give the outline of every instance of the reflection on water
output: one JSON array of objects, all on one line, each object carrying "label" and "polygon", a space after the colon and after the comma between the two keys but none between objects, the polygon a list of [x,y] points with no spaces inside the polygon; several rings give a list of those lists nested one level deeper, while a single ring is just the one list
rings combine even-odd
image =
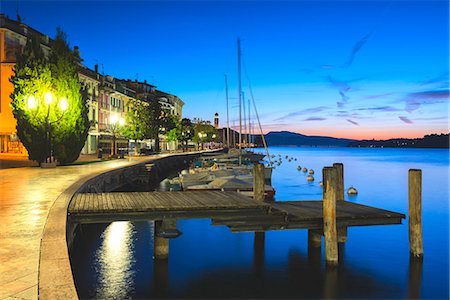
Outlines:
[{"label": "reflection on water", "polygon": [[116,298],[121,299],[132,293],[132,289],[134,277],[133,268],[135,263],[133,250],[134,246],[133,239],[134,233],[133,231],[134,227],[132,223],[128,222],[113,222],[105,230],[101,237],[102,243],[95,255],[97,258],[98,287],[96,297],[106,299]]},{"label": "reflection on water", "polygon": [[[80,298],[136,298],[140,299],[179,298],[283,298],[371,299],[432,298],[446,299],[449,295],[448,242],[448,151],[396,149],[312,149],[282,148],[271,151],[299,158],[296,163],[285,163],[274,171],[273,183],[277,191],[277,200],[295,200],[320,199],[322,192],[319,183],[322,167],[340,161],[344,163],[346,186],[353,185],[360,191],[359,197],[346,200],[382,207],[391,210],[407,213],[407,169],[420,167],[423,171],[424,262],[409,259],[407,219],[402,225],[386,226],[348,227],[348,242],[339,245],[339,267],[331,269],[326,267],[322,248],[307,244],[307,230],[270,231],[265,233],[233,233],[225,226],[212,226],[210,220],[180,220],[177,225],[184,235],[170,241],[169,261],[153,261],[153,222],[117,222],[105,225],[84,225],[71,252],[71,260],[75,281]],[[297,163],[316,170],[316,181],[310,184],[306,182],[306,176],[295,168]]]}]

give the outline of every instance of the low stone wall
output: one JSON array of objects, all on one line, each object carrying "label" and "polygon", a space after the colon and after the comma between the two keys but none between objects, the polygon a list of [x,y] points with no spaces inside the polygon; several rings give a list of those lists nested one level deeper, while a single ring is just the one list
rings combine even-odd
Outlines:
[{"label": "low stone wall", "polygon": [[147,161],[139,163],[132,163],[128,166],[105,172],[100,172],[89,175],[74,183],[57,198],[51,208],[44,228],[41,243],[39,263],[38,288],[39,298],[46,299],[78,299],[71,268],[68,247],[73,242],[76,225],[67,223],[67,209],[74,194],[81,192],[107,192],[118,189],[122,186],[129,183],[128,180],[141,180],[143,184],[157,184],[171,172],[192,160],[201,155],[201,151],[192,153],[180,153],[158,158],[149,158]]}]

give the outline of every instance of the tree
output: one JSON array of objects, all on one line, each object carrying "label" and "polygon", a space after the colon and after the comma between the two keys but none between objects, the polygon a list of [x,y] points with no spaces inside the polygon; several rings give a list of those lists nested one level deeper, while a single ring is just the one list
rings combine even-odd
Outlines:
[{"label": "tree", "polygon": [[146,128],[146,138],[154,139],[155,143],[155,151],[158,152],[160,151],[159,134],[160,127],[161,121],[161,105],[157,99],[152,99],[147,103],[150,104],[146,107],[147,113],[146,117],[147,119],[148,125]]},{"label": "tree", "polygon": [[194,128],[190,119],[186,118],[183,118],[180,123],[179,123],[177,128],[178,134],[178,140],[180,141],[182,145],[183,151],[186,151],[188,148],[188,142],[193,139],[195,133],[194,132]]},{"label": "tree", "polygon": [[149,130],[148,129],[149,123],[148,108],[149,104],[140,100],[134,99],[129,99],[127,106],[127,112],[125,118],[125,124],[122,130],[122,133],[126,138],[135,140],[135,154],[138,154],[137,148],[137,144],[138,140],[146,139],[146,134]]},{"label": "tree", "polygon": [[29,153],[29,158],[40,163],[46,161],[50,162],[53,156],[62,164],[71,163],[77,159],[87,137],[89,128],[89,122],[87,114],[86,93],[82,91],[77,72],[75,58],[66,41],[66,34],[57,28],[57,35],[52,44],[48,59],[44,56],[37,37],[28,40],[23,52],[17,58],[17,63],[14,69],[14,74],[10,80],[13,84],[15,90],[11,93],[13,114],[17,121],[17,134]]},{"label": "tree", "polygon": [[193,141],[197,143],[197,144],[201,144],[203,149],[203,143],[208,143],[216,140],[218,135],[218,133],[217,129],[213,126],[209,124],[201,123],[197,123],[194,127],[194,134]]}]

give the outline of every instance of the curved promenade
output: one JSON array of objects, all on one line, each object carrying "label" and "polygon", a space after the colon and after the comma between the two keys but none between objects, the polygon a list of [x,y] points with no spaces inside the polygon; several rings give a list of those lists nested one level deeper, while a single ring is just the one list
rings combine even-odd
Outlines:
[{"label": "curved promenade", "polygon": [[[87,180],[99,174],[112,170],[149,161],[170,155],[154,155],[80,165],[58,167],[54,169],[45,169],[33,167],[0,170],[0,221],[0,299],[38,299],[38,279],[46,276],[44,281],[54,283],[72,281],[70,267],[65,239],[67,206],[73,192]],[[73,285],[61,285],[58,294],[48,293],[41,285],[39,294],[42,299],[66,297],[74,294]],[[44,226],[45,230],[44,247],[45,251],[41,252],[41,241],[44,236]],[[39,264],[41,260],[41,270],[46,270],[39,275]],[[65,238],[61,240],[61,232]],[[59,272],[65,270],[70,272]],[[49,223],[46,227],[47,219]]]}]

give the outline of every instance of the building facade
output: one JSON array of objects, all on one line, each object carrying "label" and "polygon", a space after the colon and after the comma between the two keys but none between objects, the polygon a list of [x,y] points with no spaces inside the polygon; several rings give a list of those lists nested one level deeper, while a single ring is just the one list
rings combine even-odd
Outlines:
[{"label": "building facade", "polygon": [[[78,69],[79,80],[87,96],[88,115],[90,123],[89,134],[81,153],[86,154],[98,153],[100,149],[105,154],[111,153],[113,141],[116,141],[118,148],[129,148],[129,141],[121,136],[119,132],[119,120],[126,118],[127,103],[132,99],[138,99],[142,101],[158,101],[161,105],[162,110],[177,117],[182,118],[182,108],[184,104],[182,100],[176,96],[157,90],[155,86],[148,83],[128,80],[119,80],[109,75],[99,74],[97,65],[92,70],[78,62]],[[41,47],[46,57],[50,52],[50,48],[52,41],[48,36],[37,31],[18,21],[12,20],[0,13],[0,149],[0,153],[14,153],[27,156],[27,152],[16,135],[16,121],[12,113],[10,96],[13,91],[13,86],[10,81],[16,61],[16,54],[21,53],[28,39],[36,35],[41,43]],[[79,54],[78,47],[74,46],[74,53]],[[167,145],[163,150],[169,150]],[[163,141],[165,136],[160,136]]]}]

